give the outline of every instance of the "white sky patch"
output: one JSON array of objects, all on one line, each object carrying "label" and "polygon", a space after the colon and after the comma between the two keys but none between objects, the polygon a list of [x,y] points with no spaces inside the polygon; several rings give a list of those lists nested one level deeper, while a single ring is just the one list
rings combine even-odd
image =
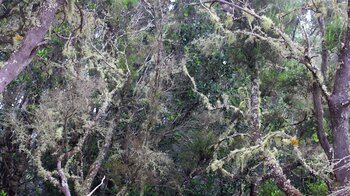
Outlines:
[{"label": "white sky patch", "polygon": [[168,6],[168,10],[171,11],[174,9],[176,0],[170,0],[171,4]]},{"label": "white sky patch", "polygon": [[309,10],[308,10],[305,15],[304,19],[302,19],[300,23],[301,23],[301,25],[305,27],[307,30],[310,26],[310,25],[312,18],[312,12]]}]

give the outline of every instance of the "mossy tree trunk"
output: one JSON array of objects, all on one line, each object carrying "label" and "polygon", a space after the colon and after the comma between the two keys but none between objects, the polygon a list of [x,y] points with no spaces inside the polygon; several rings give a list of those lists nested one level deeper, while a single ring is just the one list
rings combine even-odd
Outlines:
[{"label": "mossy tree trunk", "polygon": [[[260,117],[261,119],[260,106],[260,88],[259,69],[256,62],[252,62],[254,63],[251,67],[251,102],[250,115],[252,138],[256,145],[258,145],[262,142],[263,138],[263,134],[261,130],[261,122]],[[270,174],[269,178],[273,178],[277,184],[278,188],[288,195],[295,196],[300,196],[302,195],[300,191],[292,185],[290,181],[284,173],[282,167],[278,164],[278,160],[276,160],[272,154],[267,151],[263,155],[267,165],[270,170]],[[255,196],[259,193],[257,188],[263,179],[262,178],[257,180],[251,184],[251,190],[250,195]]]}]

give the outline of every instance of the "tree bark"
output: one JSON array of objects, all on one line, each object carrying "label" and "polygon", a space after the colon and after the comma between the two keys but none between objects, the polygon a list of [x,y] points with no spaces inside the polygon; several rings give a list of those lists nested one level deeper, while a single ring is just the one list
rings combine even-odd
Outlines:
[{"label": "tree bark", "polygon": [[[332,131],[333,137],[334,156],[335,160],[334,172],[336,176],[337,183],[341,186],[345,186],[349,182],[350,176],[350,171],[348,165],[350,160],[349,155],[350,155],[349,148],[349,119],[349,109],[347,105],[343,105],[349,101],[349,93],[350,71],[350,24],[349,26],[350,21],[348,20],[347,31],[343,47],[339,55],[339,63],[340,65],[336,72],[335,77],[333,91],[328,102],[330,112],[331,124]],[[350,18],[350,0],[348,0],[348,7],[347,9],[348,19]]]},{"label": "tree bark", "polygon": [[273,156],[268,154],[266,154],[266,158],[267,164],[271,169],[271,175],[275,182],[279,188],[280,189],[289,196],[302,196],[301,192],[293,186],[288,178],[287,178],[279,164],[276,164],[276,160],[274,160]]},{"label": "tree bark", "polygon": [[261,142],[262,135],[260,129],[260,104],[259,100],[260,96],[259,74],[259,69],[258,71],[257,65],[253,65],[251,77],[251,128],[253,137],[253,141],[256,141],[257,143]]},{"label": "tree bark", "polygon": [[[262,140],[262,133],[260,127],[261,122],[260,121],[260,93],[259,76],[259,72],[256,64],[252,66],[251,87],[251,125],[254,142],[258,145]],[[280,190],[281,190],[288,195],[293,196],[300,196],[302,195],[299,190],[294,187],[284,173],[282,167],[278,163],[274,156],[267,151],[263,155],[266,160],[266,163],[269,167],[271,171],[271,176],[275,181]],[[253,183],[251,189],[251,195],[257,195],[257,189],[258,183]]]},{"label": "tree bark", "polygon": [[319,142],[325,153],[329,161],[333,159],[333,150],[328,140],[324,129],[324,125],[323,121],[324,113],[322,103],[322,98],[321,91],[319,86],[315,81],[313,84],[312,94],[313,96],[313,101],[315,116],[317,124],[317,134]]},{"label": "tree bark", "polygon": [[[313,84],[312,92],[313,98],[313,103],[316,121],[317,123],[316,129],[317,127],[317,134],[319,141],[320,144],[327,156],[328,160],[333,160],[333,150],[327,138],[324,128],[323,117],[324,119],[324,112],[322,102],[322,96],[321,87],[317,83],[316,80]],[[325,44],[325,27],[324,16],[320,16],[318,19],[318,23],[320,28],[320,32],[322,40],[321,49],[322,47],[321,54],[321,69],[322,77],[326,79],[326,75],[328,67],[328,62],[329,56],[328,51]]]},{"label": "tree bark", "polygon": [[44,1],[40,7],[39,16],[39,24],[30,29],[26,34],[24,39],[20,48],[12,54],[7,62],[5,62],[4,67],[0,71],[0,93],[4,91],[7,85],[18,76],[18,75],[25,67],[29,65],[36,53],[36,49],[45,36],[50,27],[50,26],[54,19],[57,11],[63,4],[65,0],[58,0],[54,1]]}]

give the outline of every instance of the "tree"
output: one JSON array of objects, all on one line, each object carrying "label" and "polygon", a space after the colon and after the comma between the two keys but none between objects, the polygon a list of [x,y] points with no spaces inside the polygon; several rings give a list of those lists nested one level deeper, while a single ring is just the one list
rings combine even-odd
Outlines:
[{"label": "tree", "polygon": [[300,0],[296,1],[264,0],[238,1],[217,0],[213,1],[106,0],[31,1],[0,1],[0,64],[5,66],[0,71],[3,80],[0,104],[1,125],[0,134],[0,194],[16,195],[93,195],[237,195],[325,195],[330,194],[347,195],[348,187],[348,91],[348,26],[345,22],[349,12],[345,1]]},{"label": "tree", "polygon": [[[244,16],[246,16],[251,28],[250,30],[237,30],[233,32],[251,36],[268,43],[273,46],[278,47],[282,56],[289,58],[295,59],[306,67],[311,73],[315,82],[313,88],[315,114],[318,124],[318,135],[320,143],[330,162],[334,164],[333,170],[335,174],[337,183],[342,187],[347,186],[349,171],[347,168],[348,145],[349,141],[348,134],[348,94],[349,76],[347,63],[349,31],[349,27],[347,24],[344,36],[339,41],[342,45],[339,50],[338,56],[338,68],[334,76],[333,92],[329,92],[324,76],[327,71],[328,57],[328,50],[326,47],[327,42],[325,28],[325,21],[332,21],[327,13],[326,5],[327,1],[318,1],[316,2],[306,1],[300,9],[307,11],[310,16],[315,18],[318,24],[315,28],[320,29],[320,42],[318,45],[322,47],[320,54],[321,58],[321,64],[319,67],[313,55],[319,51],[311,47],[315,47],[311,42],[311,38],[312,34],[308,34],[305,26],[300,27],[302,28],[304,47],[300,45],[297,40],[293,40],[283,29],[279,28],[280,24],[276,23],[266,16],[257,14],[253,9],[246,5],[225,1],[213,1],[213,3],[218,2],[222,5],[230,6],[233,9],[238,10]],[[329,111],[333,142],[333,150],[330,146],[323,127],[323,108],[321,98],[321,94],[327,103]],[[256,104],[256,98],[251,97],[252,109]],[[288,194],[295,194],[282,187],[279,187]],[[343,3],[339,3],[333,4],[334,8]],[[344,11],[347,13],[349,18],[349,9]],[[257,110],[253,114],[258,115],[258,109],[254,109]],[[252,81],[252,87],[257,82]],[[254,95],[254,88],[250,94]],[[252,124],[253,129],[258,126]],[[257,134],[252,131],[253,137]],[[228,7],[223,7],[224,11]],[[214,161],[214,165],[219,163]],[[286,49],[279,48],[284,46]]]}]

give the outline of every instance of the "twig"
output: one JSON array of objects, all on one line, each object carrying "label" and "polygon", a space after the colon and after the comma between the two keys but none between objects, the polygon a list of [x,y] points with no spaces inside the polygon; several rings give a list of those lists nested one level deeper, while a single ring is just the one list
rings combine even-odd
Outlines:
[{"label": "twig", "polygon": [[105,179],[105,176],[104,176],[101,181],[101,183],[92,190],[87,196],[91,196],[103,183]]}]

